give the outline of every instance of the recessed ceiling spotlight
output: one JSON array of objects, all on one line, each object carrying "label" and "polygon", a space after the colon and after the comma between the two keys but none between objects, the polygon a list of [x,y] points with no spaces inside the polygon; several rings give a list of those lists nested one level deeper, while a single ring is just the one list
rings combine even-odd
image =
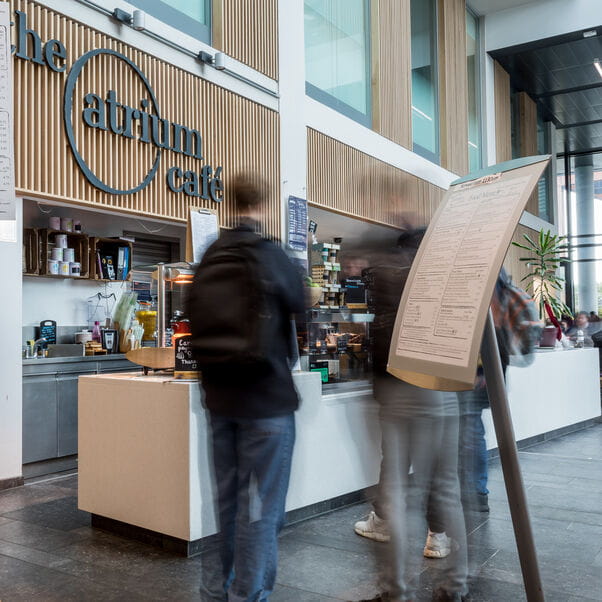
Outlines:
[{"label": "recessed ceiling spotlight", "polygon": [[587,38],[596,36],[597,34],[597,30],[588,30],[583,32],[583,38]]},{"label": "recessed ceiling spotlight", "polygon": [[597,59],[594,59],[593,64],[597,71],[601,78],[602,76],[602,65],[599,59],[595,58]]}]

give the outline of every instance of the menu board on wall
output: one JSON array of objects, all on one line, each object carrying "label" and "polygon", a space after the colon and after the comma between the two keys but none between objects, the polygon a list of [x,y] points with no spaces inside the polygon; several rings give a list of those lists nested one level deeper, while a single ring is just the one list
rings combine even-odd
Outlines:
[{"label": "menu board on wall", "polygon": [[399,307],[389,354],[388,371],[402,380],[427,388],[442,390],[467,390],[473,387],[481,338],[494,286],[513,234],[528,199],[548,162],[549,157],[532,157],[489,168],[489,174],[477,179],[465,178],[454,183],[447,193],[429,226],[413,264]]},{"label": "menu board on wall", "polygon": [[0,242],[16,242],[16,206],[14,184],[14,171],[12,97],[12,63],[10,47],[10,3],[1,1],[0,6]]},{"label": "menu board on wall", "polygon": [[289,196],[288,203],[288,245],[293,251],[304,252],[307,250],[307,223],[308,217],[307,200],[293,196]]},{"label": "menu board on wall", "polygon": [[217,214],[209,209],[190,207],[187,226],[186,257],[186,262],[199,264],[205,252],[208,248],[219,236],[219,226]]}]

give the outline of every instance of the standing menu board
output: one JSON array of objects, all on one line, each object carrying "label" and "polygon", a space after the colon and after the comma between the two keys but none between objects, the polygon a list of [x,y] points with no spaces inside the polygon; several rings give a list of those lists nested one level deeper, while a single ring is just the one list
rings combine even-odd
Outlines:
[{"label": "standing menu board", "polygon": [[0,2],[0,242],[16,242],[16,206],[14,184],[13,120],[12,67],[10,26],[11,18],[9,2]]},{"label": "standing menu board", "polygon": [[446,194],[427,231],[414,262],[400,302],[389,354],[388,372],[404,381],[430,389],[457,391],[473,389],[479,349],[487,312],[496,281],[513,234],[528,199],[550,158],[546,156],[508,162],[488,169],[491,173],[480,178],[465,178],[454,183]]}]

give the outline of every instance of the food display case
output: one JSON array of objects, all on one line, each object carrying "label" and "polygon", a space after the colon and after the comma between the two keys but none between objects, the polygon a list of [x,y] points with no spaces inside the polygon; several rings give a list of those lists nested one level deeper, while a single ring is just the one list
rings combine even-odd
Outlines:
[{"label": "food display case", "polygon": [[327,389],[331,385],[356,381],[365,381],[371,377],[371,357],[370,324],[375,316],[365,310],[356,310],[341,308],[334,310],[317,308],[308,310],[305,324],[297,326],[300,337],[301,363],[303,369],[320,373],[323,387]]}]

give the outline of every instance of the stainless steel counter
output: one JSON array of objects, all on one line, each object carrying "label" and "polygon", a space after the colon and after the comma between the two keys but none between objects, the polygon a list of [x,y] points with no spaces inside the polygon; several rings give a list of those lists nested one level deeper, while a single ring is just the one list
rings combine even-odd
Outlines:
[{"label": "stainless steel counter", "polygon": [[75,455],[78,450],[78,382],[79,376],[121,372],[131,372],[141,370],[139,366],[127,360],[124,353],[109,355],[24,359],[22,368],[23,372],[23,464],[37,462]]},{"label": "stainless steel counter", "polygon": [[125,354],[109,354],[107,355],[85,356],[59,357],[43,358],[23,359],[23,365],[35,365],[39,364],[44,365],[56,363],[94,362],[98,361],[119,360],[126,360]]}]

